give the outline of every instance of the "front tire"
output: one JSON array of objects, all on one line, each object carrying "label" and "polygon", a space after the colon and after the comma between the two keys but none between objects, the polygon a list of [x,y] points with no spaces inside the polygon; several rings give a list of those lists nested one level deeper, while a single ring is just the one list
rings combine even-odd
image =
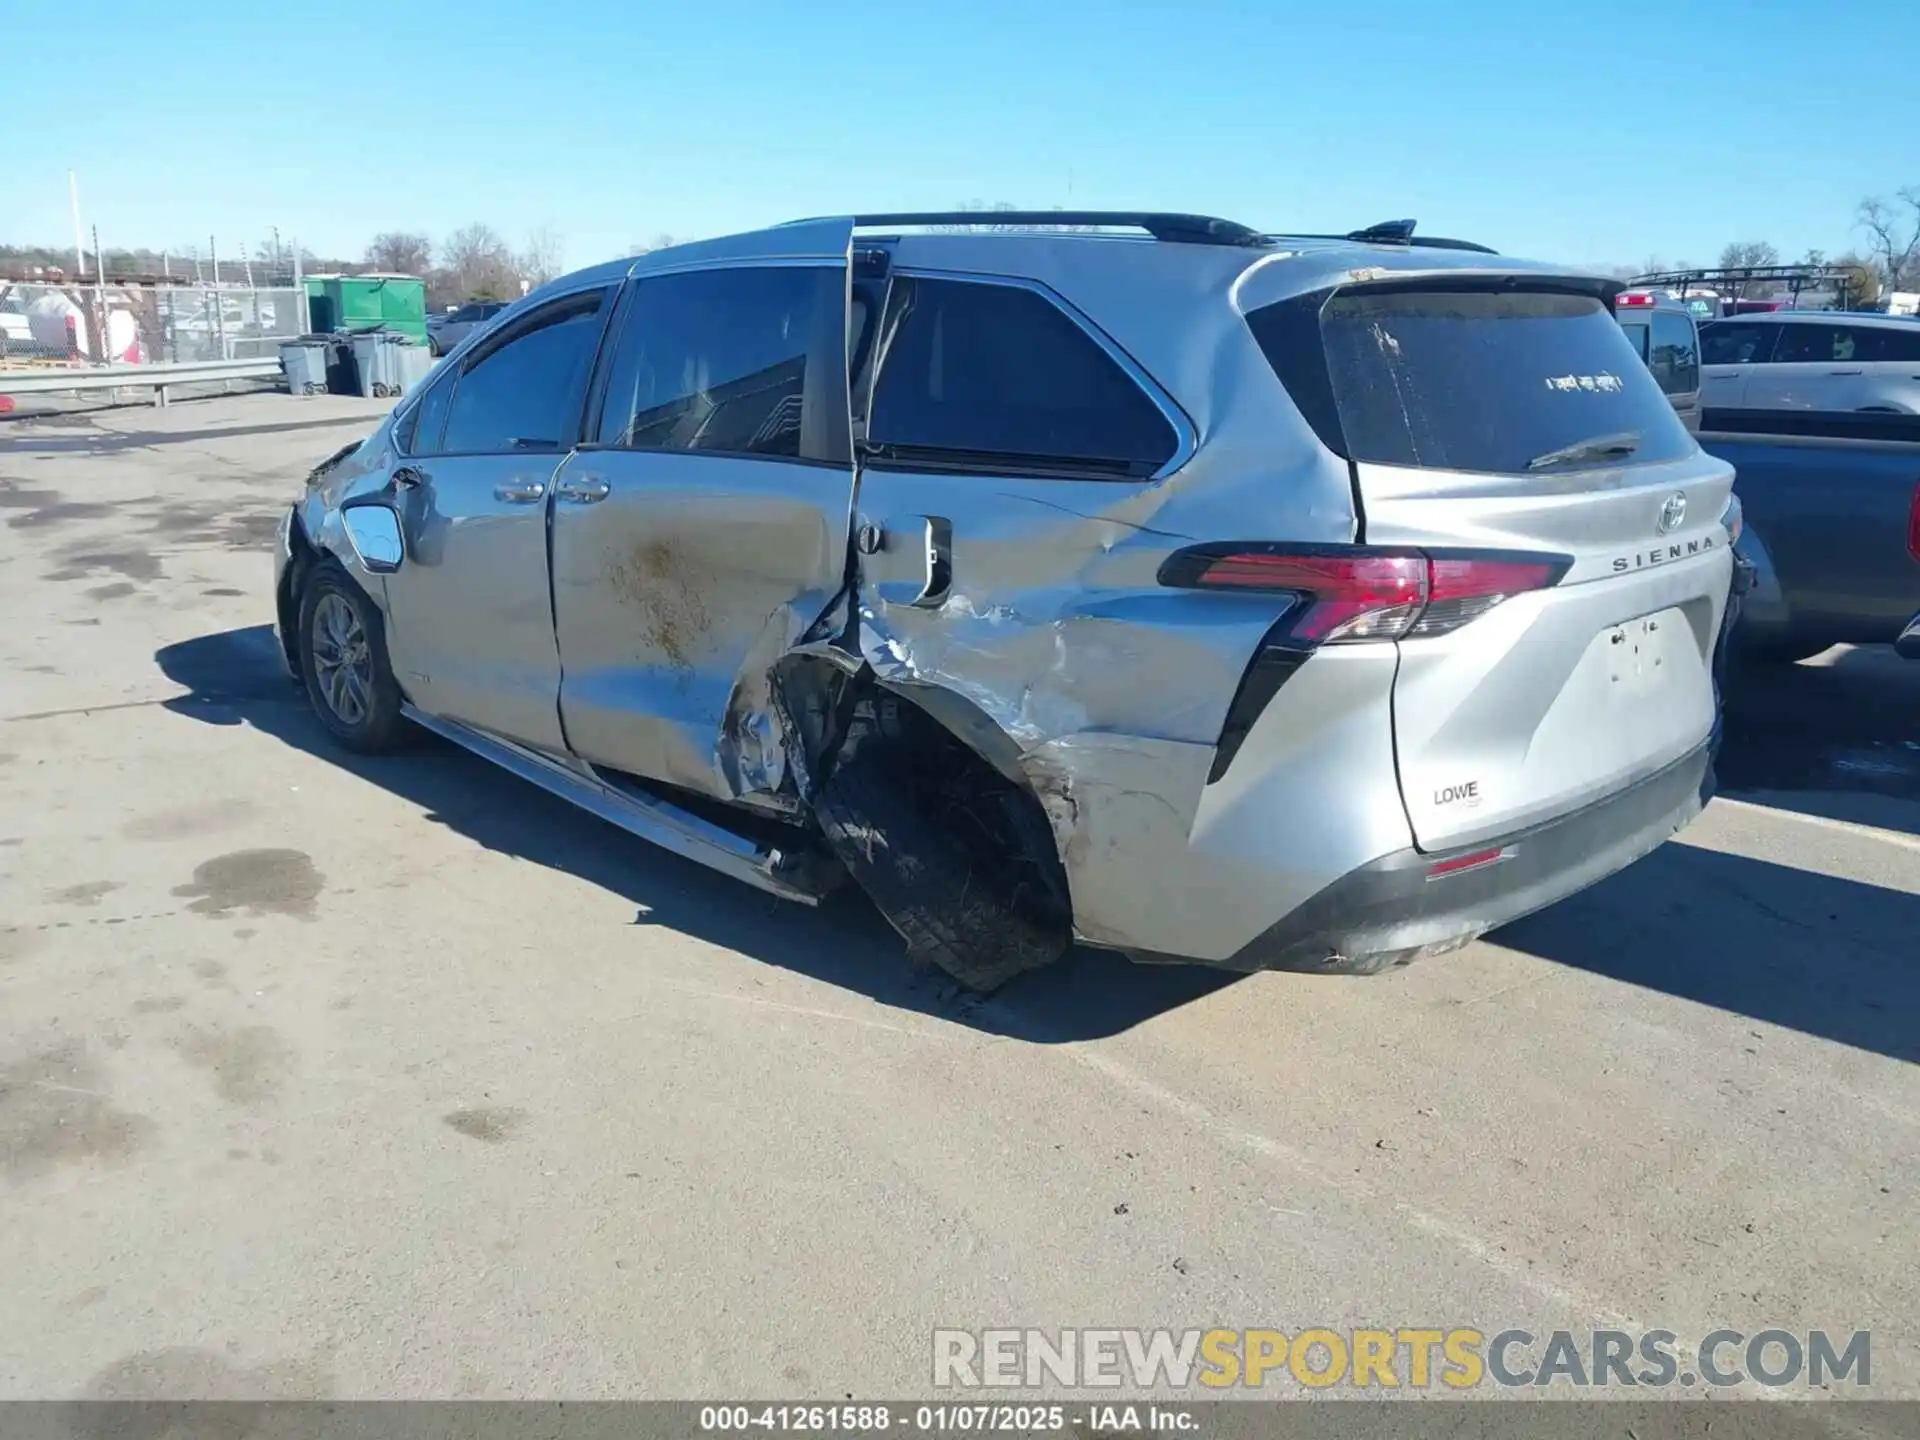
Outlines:
[{"label": "front tire", "polygon": [[314,713],[324,728],[343,748],[370,755],[396,749],[405,741],[408,726],[401,712],[402,696],[388,659],[382,614],[335,561],[327,559],[312,571],[302,592],[299,608],[299,653],[302,681]]}]

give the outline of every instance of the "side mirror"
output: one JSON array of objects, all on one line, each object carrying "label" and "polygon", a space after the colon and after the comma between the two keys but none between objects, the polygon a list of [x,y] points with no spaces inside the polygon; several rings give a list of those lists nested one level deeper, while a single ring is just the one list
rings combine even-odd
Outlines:
[{"label": "side mirror", "polygon": [[405,557],[405,546],[400,518],[393,508],[382,500],[370,500],[342,505],[340,515],[342,527],[356,557],[368,572],[375,574],[390,574],[399,569]]}]

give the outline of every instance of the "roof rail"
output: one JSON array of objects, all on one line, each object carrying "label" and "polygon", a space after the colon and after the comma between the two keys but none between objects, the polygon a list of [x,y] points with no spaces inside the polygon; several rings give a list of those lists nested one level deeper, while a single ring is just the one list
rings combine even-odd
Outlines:
[{"label": "roof rail", "polygon": [[1015,226],[1019,227],[1086,226],[1141,229],[1158,241],[1237,246],[1258,246],[1268,243],[1267,235],[1234,221],[1200,215],[1160,212],[1068,210],[977,210],[971,211],[901,212],[855,215],[852,219],[856,226],[869,227],[950,225],[976,227]]},{"label": "roof rail", "polygon": [[1488,254],[1498,254],[1493,248],[1471,241],[1443,237],[1415,235],[1416,222],[1413,218],[1387,221],[1342,234],[1302,234],[1293,238],[1309,239],[1342,240],[1356,243],[1459,250]]},{"label": "roof rail", "polygon": [[1413,247],[1423,247],[1462,250],[1494,255],[1500,253],[1492,248],[1476,242],[1459,239],[1431,236],[1417,236],[1411,238],[1409,242]]}]

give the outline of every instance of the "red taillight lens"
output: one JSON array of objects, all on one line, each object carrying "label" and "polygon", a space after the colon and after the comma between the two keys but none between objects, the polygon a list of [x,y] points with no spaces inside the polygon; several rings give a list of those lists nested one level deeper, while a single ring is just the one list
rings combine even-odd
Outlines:
[{"label": "red taillight lens", "polygon": [[1199,588],[1237,588],[1298,593],[1311,602],[1292,627],[1293,636],[1308,642],[1393,638],[1417,617],[1427,597],[1426,560],[1418,554],[1355,554],[1347,555],[1248,551],[1211,557],[1189,583]]},{"label": "red taillight lens", "polygon": [[1450,558],[1432,558],[1429,604],[1410,629],[1412,636],[1444,633],[1477,618],[1512,595],[1552,586],[1567,567],[1562,563],[1546,559]]},{"label": "red taillight lens", "polygon": [[1655,301],[1651,295],[1642,293],[1622,293],[1616,299],[1616,306],[1621,308],[1652,307]]},{"label": "red taillight lens", "polygon": [[1217,588],[1296,593],[1303,605],[1288,631],[1292,639],[1308,644],[1393,640],[1442,634],[1466,624],[1513,595],[1553,586],[1571,565],[1566,557],[1495,552],[1457,552],[1337,547],[1221,546],[1180,551],[1162,566],[1161,583],[1188,588]]}]

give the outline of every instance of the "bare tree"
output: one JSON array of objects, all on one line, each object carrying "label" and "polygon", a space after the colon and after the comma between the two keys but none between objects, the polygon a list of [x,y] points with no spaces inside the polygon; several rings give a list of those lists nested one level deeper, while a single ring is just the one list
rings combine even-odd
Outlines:
[{"label": "bare tree", "polygon": [[1903,286],[1920,287],[1920,186],[1907,186],[1898,191],[1893,201],[1873,196],[1860,203],[1855,226],[1870,236],[1869,248],[1878,264],[1887,290],[1900,290]]},{"label": "bare tree", "polygon": [[[1733,269],[1776,265],[1780,263],[1779,251],[1770,243],[1761,241],[1729,243],[1720,254],[1719,267],[1725,269]],[[1737,298],[1749,298],[1756,289],[1770,291],[1775,287],[1767,282],[1742,281],[1736,285]]]},{"label": "bare tree", "polygon": [[564,242],[552,228],[543,226],[529,233],[526,245],[518,257],[517,266],[520,278],[530,286],[538,286],[558,277],[563,272]]},{"label": "bare tree", "polygon": [[515,299],[522,292],[514,256],[505,241],[487,225],[476,222],[453,233],[441,246],[442,267],[451,283],[445,288],[458,299]]},{"label": "bare tree", "polygon": [[374,270],[386,273],[424,276],[432,264],[432,247],[430,239],[425,235],[409,232],[391,231],[377,234],[366,248],[365,263]]},{"label": "bare tree", "polygon": [[1882,288],[1879,261],[1850,251],[1835,258],[1831,263],[1846,272],[1846,290],[1841,302],[1850,308],[1873,304],[1879,299]]}]

